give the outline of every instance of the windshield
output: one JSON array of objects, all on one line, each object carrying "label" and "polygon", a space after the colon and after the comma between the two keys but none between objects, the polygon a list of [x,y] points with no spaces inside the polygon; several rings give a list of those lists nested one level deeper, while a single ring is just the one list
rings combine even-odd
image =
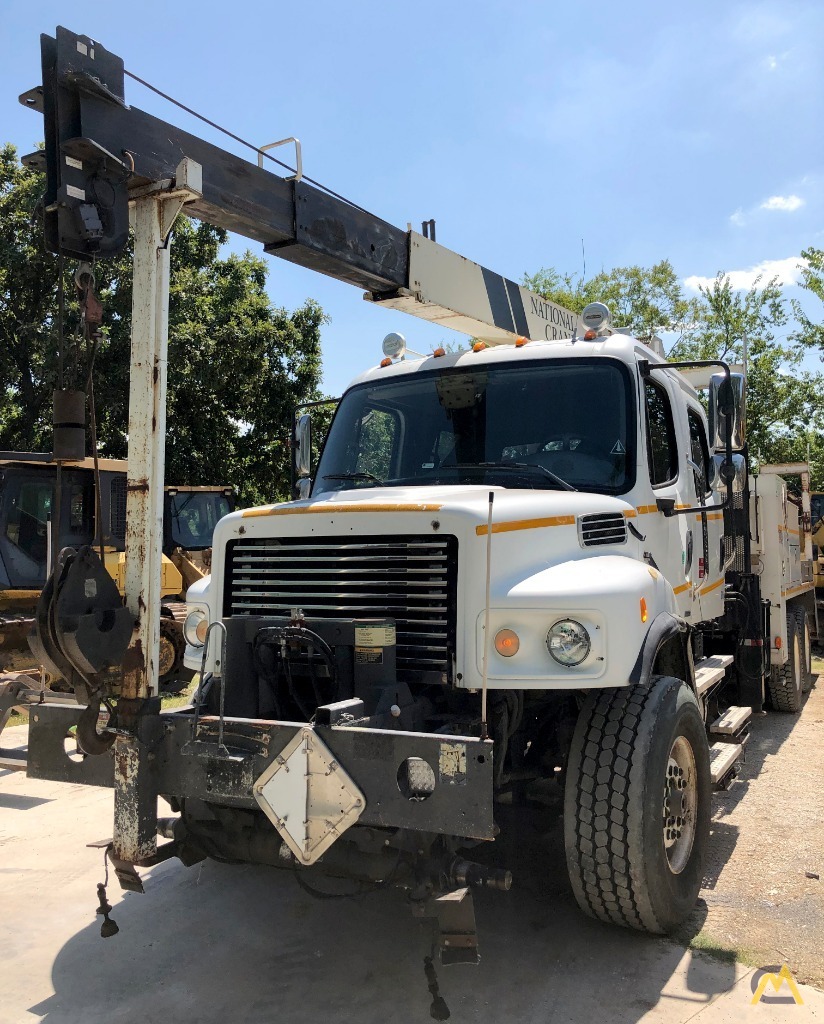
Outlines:
[{"label": "windshield", "polygon": [[220,519],[231,511],[230,501],[225,494],[211,492],[190,492],[182,491],[169,498],[169,513],[172,544],[188,550],[201,550],[211,546],[215,526]]},{"label": "windshield", "polygon": [[405,485],[495,483],[507,487],[587,490],[603,493],[623,493],[632,486],[634,475],[635,422],[629,373],[622,363],[612,359],[549,360],[473,368],[453,367],[357,386],[344,396],[332,424],[316,476],[314,492],[396,484]]}]

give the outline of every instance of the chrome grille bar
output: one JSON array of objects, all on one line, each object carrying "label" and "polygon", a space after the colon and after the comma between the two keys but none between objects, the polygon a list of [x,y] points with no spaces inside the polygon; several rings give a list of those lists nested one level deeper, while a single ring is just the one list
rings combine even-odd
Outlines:
[{"label": "chrome grille bar", "polygon": [[448,678],[455,633],[457,573],[457,538],[451,537],[382,536],[358,538],[243,538],[230,547],[227,552],[224,614],[287,618],[297,606],[309,617],[367,618],[388,615],[396,619],[398,677],[410,682],[433,678]]}]

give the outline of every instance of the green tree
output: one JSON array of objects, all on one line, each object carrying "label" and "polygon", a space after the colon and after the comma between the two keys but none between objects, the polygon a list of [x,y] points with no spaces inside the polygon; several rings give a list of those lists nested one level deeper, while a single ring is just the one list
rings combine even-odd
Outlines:
[{"label": "green tree", "polygon": [[[174,229],[171,262],[166,468],[166,481],[184,484],[224,483],[236,486],[243,505],[288,497],[289,461],[288,437],[293,406],[320,397],[320,328],[327,320],[319,305],[311,299],[292,313],[274,306],[266,294],[267,262],[251,253],[220,255],[228,236],[224,230],[180,217]],[[42,175],[19,166],[14,147],[6,145],[0,155],[0,448],[50,450],[51,394],[56,382],[58,341],[57,258],[44,250],[37,206],[44,187]],[[104,335],[94,364],[100,454],[123,458],[127,453],[128,376],[131,303],[131,249],[116,259],[95,264],[96,289],[104,308]],[[79,318],[76,291],[68,261],[64,272],[66,385],[84,387],[87,359],[77,334]]]},{"label": "green tree", "polygon": [[816,442],[824,423],[824,410],[821,400],[823,376],[802,370],[803,353],[796,345],[783,343],[778,335],[787,326],[788,314],[782,292],[775,278],[763,284],[759,278],[747,291],[734,289],[728,276],[721,272],[709,286],[701,287],[692,325],[670,353],[671,358],[722,359],[734,363],[743,363],[746,349],[747,375],[747,437],[750,451],[758,463],[806,460],[809,445],[815,480],[820,483],[824,477],[823,446]]},{"label": "green tree", "polygon": [[[824,249],[809,248],[802,251],[802,257],[806,262],[802,266],[802,277],[801,286],[824,303]],[[801,344],[810,347],[817,347],[820,351],[824,360],[824,322],[814,322],[797,300],[793,300],[793,310],[799,327],[792,337]]]},{"label": "green tree", "polygon": [[524,276],[525,287],[579,314],[587,304],[594,301],[604,302],[610,309],[616,326],[629,328],[637,337],[644,338],[663,331],[682,333],[685,325],[691,323],[694,310],[694,301],[684,297],[681,284],[670,262],[664,259],[649,268],[637,266],[619,267],[609,271],[604,270],[587,280],[575,275],[562,273],[553,268],[539,270],[537,274]]}]

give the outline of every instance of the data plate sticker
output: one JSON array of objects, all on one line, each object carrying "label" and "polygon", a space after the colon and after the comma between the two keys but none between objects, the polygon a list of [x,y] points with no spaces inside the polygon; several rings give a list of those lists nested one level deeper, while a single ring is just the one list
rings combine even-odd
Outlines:
[{"label": "data plate sticker", "polygon": [[396,645],[396,630],[394,625],[384,625],[380,626],[355,626],[355,646],[359,648],[381,648]]},{"label": "data plate sticker", "polygon": [[356,647],[354,650],[354,657],[355,663],[362,664],[383,664],[383,648],[365,647]]},{"label": "data plate sticker", "polygon": [[440,746],[439,763],[440,782],[447,785],[466,785],[466,745],[462,743],[442,743]]}]

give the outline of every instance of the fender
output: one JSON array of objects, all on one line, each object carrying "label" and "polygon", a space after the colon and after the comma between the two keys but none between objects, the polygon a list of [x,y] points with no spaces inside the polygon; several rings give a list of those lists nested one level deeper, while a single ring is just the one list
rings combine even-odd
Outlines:
[{"label": "fender", "polygon": [[665,643],[676,635],[680,635],[685,662],[689,667],[690,678],[684,681],[694,687],[693,673],[688,641],[688,625],[684,619],[667,611],[661,611],[653,620],[647,632],[637,659],[628,679],[631,684],[645,684],[649,682],[657,655]]}]

